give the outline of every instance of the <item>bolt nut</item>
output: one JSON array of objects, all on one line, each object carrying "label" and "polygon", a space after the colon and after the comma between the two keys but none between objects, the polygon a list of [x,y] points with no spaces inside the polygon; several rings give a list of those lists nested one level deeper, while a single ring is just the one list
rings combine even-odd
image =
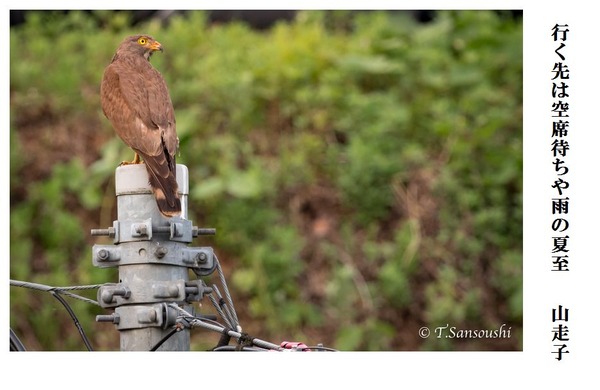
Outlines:
[{"label": "bolt nut", "polygon": [[205,264],[208,260],[208,257],[205,252],[201,252],[197,254],[195,258],[197,262],[201,264]]},{"label": "bolt nut", "polygon": [[110,256],[110,252],[106,249],[100,249],[97,253],[97,257],[98,261],[105,261],[109,260]]},{"label": "bolt nut", "polygon": [[148,234],[148,226],[144,223],[139,223],[131,225],[131,230],[133,238],[134,237],[147,236]]},{"label": "bolt nut", "polygon": [[91,235],[94,236],[107,236],[111,238],[114,238],[116,234],[116,230],[114,227],[110,227],[106,229],[92,229],[91,231]]},{"label": "bolt nut", "polygon": [[113,227],[108,227],[107,232],[108,230],[108,235],[110,238],[114,238],[116,235],[116,229]]},{"label": "bolt nut", "polygon": [[157,247],[154,253],[155,257],[159,258],[160,259],[164,257],[168,252],[168,250],[166,247],[160,246],[158,247]]}]

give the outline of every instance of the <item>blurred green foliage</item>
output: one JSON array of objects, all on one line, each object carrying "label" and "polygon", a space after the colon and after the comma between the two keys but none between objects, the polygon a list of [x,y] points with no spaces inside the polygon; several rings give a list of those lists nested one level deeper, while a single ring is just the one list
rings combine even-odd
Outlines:
[{"label": "blurred green foliage", "polygon": [[[201,244],[213,246],[224,264],[241,320],[249,333],[267,340],[301,340],[346,350],[451,349],[522,349],[522,21],[492,11],[441,11],[431,23],[419,24],[403,13],[301,11],[294,22],[278,24],[266,31],[256,31],[239,22],[222,25],[208,24],[205,12],[197,11],[172,18],[166,26],[154,20],[132,29],[126,12],[73,13],[29,12],[26,24],[10,30],[11,125],[11,278],[55,285],[114,282],[115,272],[92,267],[90,228],[109,226],[116,215],[111,183],[116,165],[131,156],[100,112],[99,86],[103,71],[123,37],[141,31],[155,36],[166,49],[151,60],[167,81],[176,112],[181,162],[190,170],[190,218],[198,225],[217,227],[218,236]],[[11,325],[32,349],[83,349],[83,345],[60,305],[41,293],[11,288]],[[495,329],[505,322],[513,327],[511,340],[477,340],[419,339],[418,327],[455,326],[467,329]],[[118,336],[112,326],[93,323],[99,309],[74,303],[79,318],[99,349],[118,349]],[[196,348],[205,348],[204,333],[193,340]]]}]

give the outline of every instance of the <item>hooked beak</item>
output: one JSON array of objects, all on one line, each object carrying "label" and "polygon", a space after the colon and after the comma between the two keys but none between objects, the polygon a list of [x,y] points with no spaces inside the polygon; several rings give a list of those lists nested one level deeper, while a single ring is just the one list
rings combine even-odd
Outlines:
[{"label": "hooked beak", "polygon": [[154,41],[150,46],[150,49],[153,51],[161,51],[162,53],[163,49],[162,46],[158,41]]}]

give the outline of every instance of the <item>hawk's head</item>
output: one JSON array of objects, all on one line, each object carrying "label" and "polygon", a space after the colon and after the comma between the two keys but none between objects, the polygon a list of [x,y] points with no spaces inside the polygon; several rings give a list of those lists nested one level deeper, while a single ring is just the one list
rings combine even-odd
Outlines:
[{"label": "hawk's head", "polygon": [[143,57],[149,60],[150,56],[156,51],[162,51],[163,49],[161,44],[152,37],[148,35],[136,35],[128,37],[122,42],[117,50],[117,55],[138,55]]}]

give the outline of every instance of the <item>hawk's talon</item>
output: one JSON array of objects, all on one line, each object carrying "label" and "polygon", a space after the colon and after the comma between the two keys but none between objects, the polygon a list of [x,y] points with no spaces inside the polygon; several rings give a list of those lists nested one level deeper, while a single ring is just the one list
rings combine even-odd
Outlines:
[{"label": "hawk's talon", "polygon": [[135,153],[133,161],[123,161],[118,165],[121,166],[128,165],[139,164],[143,163],[138,153]]}]

